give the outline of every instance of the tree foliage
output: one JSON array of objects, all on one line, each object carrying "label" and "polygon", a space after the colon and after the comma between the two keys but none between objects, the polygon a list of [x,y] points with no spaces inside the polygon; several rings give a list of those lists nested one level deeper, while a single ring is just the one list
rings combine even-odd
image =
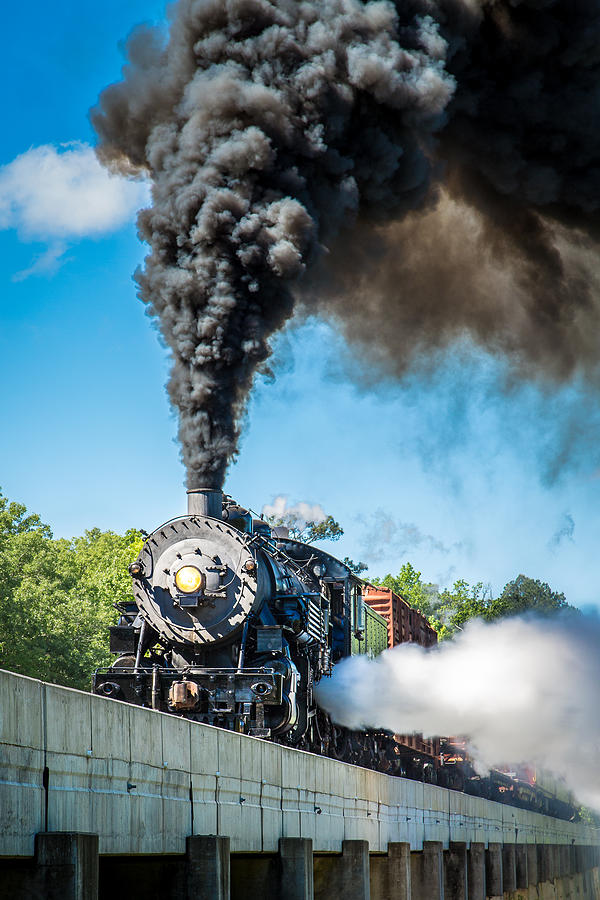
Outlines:
[{"label": "tree foliage", "polygon": [[438,612],[443,629],[442,636],[449,637],[462,628],[469,619],[480,618],[489,622],[518,615],[533,614],[545,617],[568,611],[574,613],[579,612],[567,603],[564,594],[553,591],[548,584],[521,574],[507,583],[499,597],[494,598],[489,587],[485,587],[482,583],[470,586],[464,581],[456,581],[452,591],[443,591],[440,595],[441,601]]},{"label": "tree foliage", "polygon": [[421,573],[414,568],[411,563],[404,563],[396,576],[389,573],[382,579],[377,578],[371,579],[374,585],[389,588],[402,597],[409,605],[418,610],[424,615],[428,617],[433,615],[439,602],[439,597],[436,585],[424,582]]},{"label": "tree foliage", "polygon": [[447,588],[440,592],[436,585],[424,582],[420,573],[407,561],[396,576],[389,574],[382,579],[372,579],[373,584],[390,588],[400,595],[405,601],[425,615],[441,640],[453,637],[470,619],[479,618],[489,622],[508,617],[530,613],[546,616],[568,611],[575,613],[576,609],[568,604],[563,593],[554,592],[547,584],[521,574],[506,584],[500,596],[494,599],[490,586],[479,582],[472,585],[463,579],[458,579],[451,588]]},{"label": "tree foliage", "polygon": [[497,618],[503,616],[516,615],[530,612],[544,616],[553,615],[561,611],[574,611],[575,608],[568,604],[564,594],[552,590],[548,584],[521,574],[512,581],[506,584],[500,596],[490,604],[491,618]]},{"label": "tree foliage", "polygon": [[355,575],[360,575],[369,569],[367,565],[361,561],[356,562],[348,557],[344,557],[343,562]]},{"label": "tree foliage", "polygon": [[452,637],[457,631],[461,630],[469,619],[476,618],[488,618],[487,614],[491,591],[489,587],[485,587],[482,582],[471,585],[463,579],[458,579],[450,589],[446,588],[438,594],[439,600],[431,623],[438,632],[439,639],[444,640]]},{"label": "tree foliage", "polygon": [[50,528],[21,504],[10,502],[0,493],[0,666],[29,676],[87,690],[94,669],[111,661],[108,645],[108,625],[114,624],[117,614],[112,603],[129,599],[131,591],[127,567],[142,546],[142,533],[131,529],[124,535],[93,529],[71,540],[53,538]]}]

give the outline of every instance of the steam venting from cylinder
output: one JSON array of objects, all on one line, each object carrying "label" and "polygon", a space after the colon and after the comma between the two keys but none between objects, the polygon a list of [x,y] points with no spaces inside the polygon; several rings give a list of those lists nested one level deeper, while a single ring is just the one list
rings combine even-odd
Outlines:
[{"label": "steam venting from cylinder", "polygon": [[287,322],[299,298],[310,310],[333,315],[349,338],[362,343],[383,367],[398,375],[464,334],[509,361],[517,375],[558,380],[597,375],[599,313],[589,248],[597,239],[600,196],[600,10],[593,0],[276,0],[181,0],[172,7],[169,35],[144,26],[131,35],[123,81],[106,89],[92,113],[101,161],[120,172],[149,174],[153,182],[153,206],[139,215],[139,230],[151,250],[137,279],[141,294],[173,355],[169,394],[179,413],[180,436],[189,485],[222,485],[227,464],[237,451],[240,418],[256,371],[267,364],[270,337]]},{"label": "steam venting from cylinder", "polygon": [[580,801],[600,812],[600,770],[598,766],[598,746],[600,742],[600,716],[596,691],[600,676],[600,658],[597,650],[600,639],[599,617],[574,613],[554,618],[510,618],[489,624],[471,620],[455,638],[426,649],[412,643],[402,643],[371,660],[364,655],[350,657],[336,666],[332,678],[322,679],[317,688],[318,701],[337,722],[351,728],[376,727],[402,734],[422,731],[427,737],[442,734],[467,734],[480,772],[495,765],[525,761],[562,776]]},{"label": "steam venting from cylinder", "polygon": [[215,518],[222,518],[222,503],[223,497],[222,493],[219,489],[209,488],[194,488],[187,491],[188,503],[188,515],[208,516]]}]

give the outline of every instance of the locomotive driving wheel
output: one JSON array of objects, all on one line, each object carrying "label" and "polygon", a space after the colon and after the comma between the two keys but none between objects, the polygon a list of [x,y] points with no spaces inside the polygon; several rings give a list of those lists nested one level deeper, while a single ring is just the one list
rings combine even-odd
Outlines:
[{"label": "locomotive driving wheel", "polygon": [[332,737],[332,730],[333,726],[329,717],[322,709],[317,708],[313,720],[313,734],[312,747],[313,751],[325,756],[330,755],[329,753]]}]

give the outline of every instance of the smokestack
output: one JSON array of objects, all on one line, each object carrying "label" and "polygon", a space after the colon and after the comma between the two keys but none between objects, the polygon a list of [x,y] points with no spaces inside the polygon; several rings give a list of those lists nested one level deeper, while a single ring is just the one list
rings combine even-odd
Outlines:
[{"label": "smokestack", "polygon": [[187,491],[188,499],[188,515],[193,515],[208,516],[216,518],[222,518],[222,491],[214,488],[195,488]]}]

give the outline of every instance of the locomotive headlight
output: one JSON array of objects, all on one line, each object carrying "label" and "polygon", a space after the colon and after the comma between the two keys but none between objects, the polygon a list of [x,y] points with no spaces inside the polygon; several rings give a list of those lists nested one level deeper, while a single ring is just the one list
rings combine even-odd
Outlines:
[{"label": "locomotive headlight", "polygon": [[188,565],[184,565],[176,572],[175,581],[177,587],[182,593],[191,594],[197,592],[203,587],[204,577],[200,570],[194,566]]}]

